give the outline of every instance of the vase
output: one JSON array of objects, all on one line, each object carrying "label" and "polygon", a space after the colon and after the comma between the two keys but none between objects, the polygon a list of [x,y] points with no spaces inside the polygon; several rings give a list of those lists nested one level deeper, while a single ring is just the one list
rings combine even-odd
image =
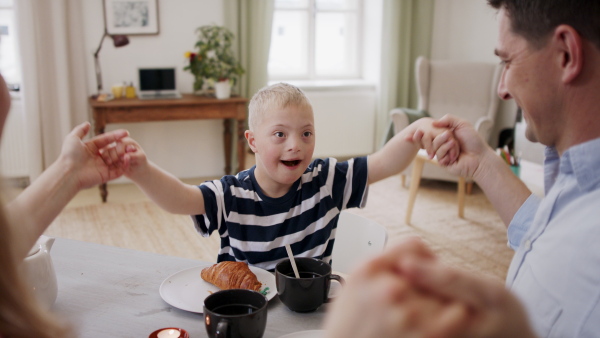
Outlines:
[{"label": "vase", "polygon": [[215,86],[215,94],[217,99],[225,99],[230,98],[231,94],[231,84],[229,80],[223,80],[225,81],[220,81],[216,83],[215,82],[214,88]]}]

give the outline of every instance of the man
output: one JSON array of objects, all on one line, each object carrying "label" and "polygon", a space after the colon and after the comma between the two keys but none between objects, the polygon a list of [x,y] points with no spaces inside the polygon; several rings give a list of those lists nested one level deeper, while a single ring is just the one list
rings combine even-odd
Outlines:
[{"label": "man", "polygon": [[[515,99],[527,122],[526,136],[547,146],[545,164],[545,198],[539,199],[511,172],[467,123],[452,117],[443,118],[437,126],[455,128],[455,135],[461,146],[461,154],[457,162],[448,166],[450,172],[473,178],[486,194],[508,227],[508,243],[516,251],[505,281],[512,294],[494,283],[469,273],[448,268],[423,253],[424,245],[418,241],[395,250],[396,264],[393,271],[399,278],[443,301],[462,302],[468,309],[466,317],[455,316],[457,325],[445,331],[463,336],[521,336],[584,337],[600,335],[600,245],[600,139],[600,2],[592,0],[488,0],[489,4],[498,10],[499,36],[496,53],[505,65],[498,90],[501,99]],[[368,288],[369,283],[381,282],[381,275],[391,271],[382,268],[355,289]],[[328,322],[331,329],[338,313],[350,309],[337,309]],[[407,312],[414,303],[408,305],[398,302],[393,305]],[[523,305],[528,318],[527,322],[519,304]],[[508,327],[519,328],[509,334]]]}]

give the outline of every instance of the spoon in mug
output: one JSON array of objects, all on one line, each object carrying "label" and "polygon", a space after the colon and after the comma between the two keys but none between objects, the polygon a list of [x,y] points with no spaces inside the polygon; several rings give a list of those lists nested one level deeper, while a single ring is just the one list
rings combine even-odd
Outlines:
[{"label": "spoon in mug", "polygon": [[295,260],[290,246],[289,244],[286,244],[285,247],[291,263],[294,273],[296,278],[300,278]]}]

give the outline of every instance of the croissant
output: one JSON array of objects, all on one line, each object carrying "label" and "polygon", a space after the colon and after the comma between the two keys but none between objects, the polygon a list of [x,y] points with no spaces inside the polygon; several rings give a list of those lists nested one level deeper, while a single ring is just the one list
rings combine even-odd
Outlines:
[{"label": "croissant", "polygon": [[201,277],[203,280],[212,284],[223,290],[230,289],[247,289],[256,291],[260,291],[262,284],[258,280],[256,276],[249,268],[247,264],[243,262],[224,261],[205,268],[201,272]]}]

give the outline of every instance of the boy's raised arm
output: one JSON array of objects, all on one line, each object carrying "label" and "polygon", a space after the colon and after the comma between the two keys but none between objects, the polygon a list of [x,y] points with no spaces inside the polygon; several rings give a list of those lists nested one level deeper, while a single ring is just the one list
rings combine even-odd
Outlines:
[{"label": "boy's raised arm", "polygon": [[136,141],[128,137],[122,140],[113,148],[103,154],[103,159],[110,164],[121,166],[126,177],[130,178],[150,199],[166,211],[176,214],[196,215],[205,213],[203,194],[197,186],[187,184],[181,181],[177,178],[148,160],[145,153]]},{"label": "boy's raised arm", "polygon": [[[435,153],[439,150],[443,150],[448,157],[445,161],[453,162],[458,155],[459,151],[458,144],[452,135],[452,132],[445,128],[437,128],[432,125],[434,119],[428,118],[421,118],[410,125],[397,134],[378,151],[368,157],[368,173],[369,184],[399,173],[407,167],[412,161],[421,147],[427,149],[429,153]],[[413,137],[416,133],[420,133],[420,142],[413,142]]]}]

